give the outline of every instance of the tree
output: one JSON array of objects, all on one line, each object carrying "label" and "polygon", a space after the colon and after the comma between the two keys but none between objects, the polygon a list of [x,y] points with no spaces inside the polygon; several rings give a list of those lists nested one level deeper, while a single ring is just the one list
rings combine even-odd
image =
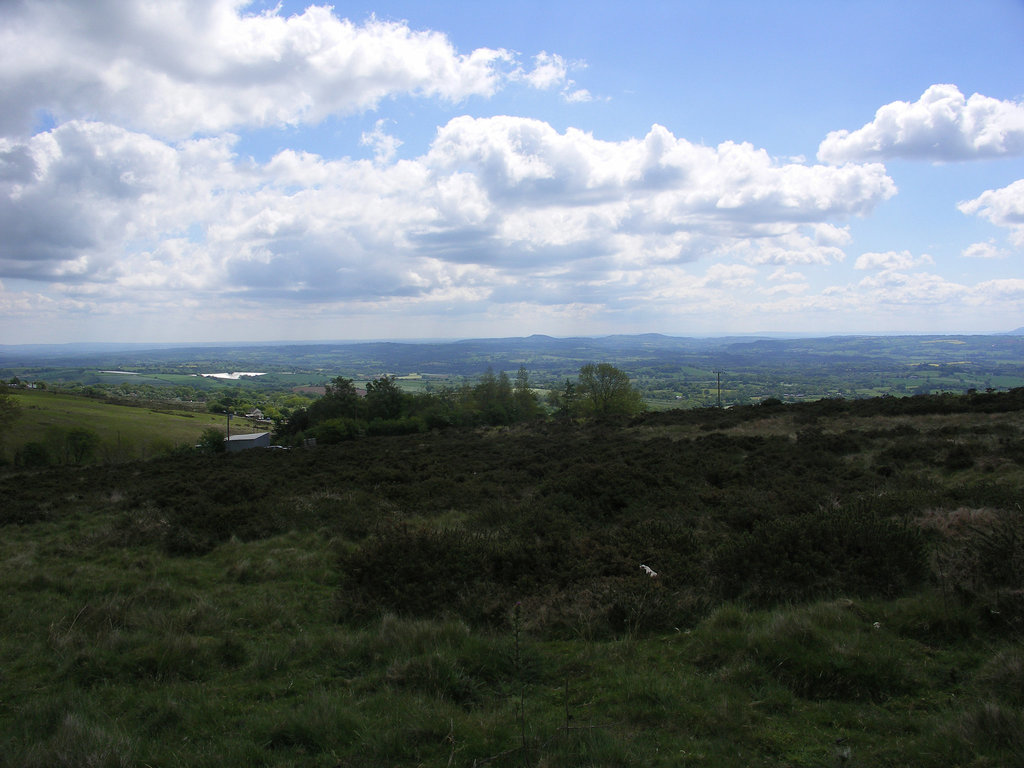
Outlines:
[{"label": "tree", "polygon": [[352,380],[339,376],[327,383],[325,395],[311,404],[308,410],[311,423],[316,424],[333,418],[361,418],[364,404],[357,392]]},{"label": "tree", "polygon": [[473,388],[473,399],[483,422],[490,425],[504,425],[510,423],[513,406],[513,391],[511,382],[506,372],[503,371],[496,377],[490,365],[481,378],[480,382]]},{"label": "tree", "polygon": [[380,418],[386,420],[393,420],[402,417],[405,395],[397,385],[395,376],[384,375],[366,384],[366,403],[370,418]]},{"label": "tree", "polygon": [[101,442],[98,434],[93,430],[83,427],[74,427],[69,430],[66,436],[67,452],[74,464],[80,464],[90,459]]},{"label": "tree", "polygon": [[614,415],[634,415],[644,410],[645,406],[641,394],[631,385],[627,374],[612,365],[605,363],[595,364],[591,363],[583,366],[580,370],[577,391],[582,410],[587,414],[602,417]]},{"label": "tree", "polygon": [[0,438],[5,435],[12,422],[16,420],[20,413],[20,406],[9,393],[6,385],[0,384]]},{"label": "tree", "polygon": [[574,415],[577,409],[577,386],[575,382],[567,378],[561,391],[553,389],[548,392],[547,399],[548,404],[553,408],[556,416],[563,419],[569,419]]},{"label": "tree", "polygon": [[49,466],[52,460],[50,455],[50,451],[45,443],[37,441],[32,441],[24,444],[15,452],[15,464],[27,468],[33,468]]},{"label": "tree", "polygon": [[513,388],[514,411],[516,421],[524,421],[534,419],[538,414],[540,409],[537,396],[530,387],[528,373],[525,366],[521,366],[517,373]]},{"label": "tree", "polygon": [[225,434],[215,427],[209,427],[204,429],[200,437],[197,446],[203,451],[209,453],[218,453],[225,452],[226,447],[224,443]]}]

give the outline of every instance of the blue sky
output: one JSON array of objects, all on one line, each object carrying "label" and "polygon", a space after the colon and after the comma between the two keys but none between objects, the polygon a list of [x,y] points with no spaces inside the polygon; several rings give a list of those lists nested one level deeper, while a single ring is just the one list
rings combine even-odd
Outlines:
[{"label": "blue sky", "polygon": [[521,2],[514,4],[445,2],[338,3],[331,7],[300,2],[7,0],[0,15],[0,342],[301,340],[633,333],[985,333],[1024,327],[1024,2]]}]

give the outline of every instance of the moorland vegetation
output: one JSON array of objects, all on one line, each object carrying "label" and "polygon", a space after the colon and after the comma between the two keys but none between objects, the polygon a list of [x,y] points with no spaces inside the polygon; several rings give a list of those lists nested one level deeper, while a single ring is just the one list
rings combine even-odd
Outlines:
[{"label": "moorland vegetation", "polygon": [[[487,766],[1006,766],[1024,763],[1024,389],[787,404],[775,399],[736,408],[618,414],[591,413],[394,435],[374,434],[312,448],[213,455],[192,450],[147,461],[7,470],[0,477],[0,582],[5,590],[0,612],[0,764],[21,766],[406,765]],[[333,397],[349,398],[345,381],[335,381]]]}]

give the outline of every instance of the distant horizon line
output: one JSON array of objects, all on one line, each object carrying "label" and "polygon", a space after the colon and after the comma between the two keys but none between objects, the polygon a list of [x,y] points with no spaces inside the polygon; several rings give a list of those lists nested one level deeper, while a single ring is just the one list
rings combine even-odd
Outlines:
[{"label": "distant horizon line", "polygon": [[282,339],[199,341],[91,341],[0,343],[0,349],[6,350],[49,347],[138,348],[231,347],[238,346],[301,346],[323,344],[336,345],[386,343],[454,343],[479,340],[526,339],[538,337],[557,339],[597,339],[617,337],[638,337],[651,336],[684,339],[755,338],[809,339],[814,338],[871,338],[916,336],[931,337],[993,336],[1024,335],[1024,326],[1008,331],[971,332],[925,332],[921,331],[847,332],[813,333],[776,331],[707,333],[687,335],[655,332],[553,335],[544,332],[518,336],[458,336],[436,337],[380,337],[360,339],[309,339],[287,340]]}]

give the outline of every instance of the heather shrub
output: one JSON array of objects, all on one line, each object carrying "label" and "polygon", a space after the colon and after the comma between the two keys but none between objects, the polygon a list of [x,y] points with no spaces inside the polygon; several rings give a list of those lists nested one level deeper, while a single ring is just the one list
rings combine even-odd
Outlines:
[{"label": "heather shrub", "polygon": [[942,585],[967,602],[983,609],[983,615],[992,625],[1014,631],[1024,630],[1024,515],[1018,506],[1014,511],[984,510],[979,511],[959,510],[946,516],[941,528],[944,539],[936,551],[934,562],[936,571]]},{"label": "heather shrub", "polygon": [[1010,707],[991,702],[974,705],[967,710],[947,735],[955,746],[966,756],[979,753],[1000,755],[1001,760],[990,765],[1021,765],[1024,761],[1024,715],[1019,708]]},{"label": "heather shrub", "polygon": [[366,617],[388,612],[409,616],[427,616],[456,615],[477,623],[492,623],[500,619],[504,607],[509,601],[509,590],[525,562],[517,556],[500,536],[474,533],[461,529],[427,530],[400,524],[384,524],[358,548],[341,553],[339,563],[342,579],[338,600],[342,617]]},{"label": "heather shrub", "polygon": [[16,466],[27,468],[36,468],[49,466],[53,461],[48,447],[45,442],[35,441],[25,443],[20,449],[15,452],[14,462]]},{"label": "heather shrub", "polygon": [[870,510],[827,509],[816,513],[772,518],[758,522],[750,532],[735,535],[723,543],[710,555],[708,568],[721,596],[728,599],[741,598],[765,605],[840,595],[894,595],[923,580],[926,573],[926,551],[920,531],[892,518],[884,517]]},{"label": "heather shrub", "polygon": [[974,682],[983,693],[995,700],[1011,707],[1024,707],[1024,653],[1018,648],[1006,648],[994,653],[975,675]]}]

